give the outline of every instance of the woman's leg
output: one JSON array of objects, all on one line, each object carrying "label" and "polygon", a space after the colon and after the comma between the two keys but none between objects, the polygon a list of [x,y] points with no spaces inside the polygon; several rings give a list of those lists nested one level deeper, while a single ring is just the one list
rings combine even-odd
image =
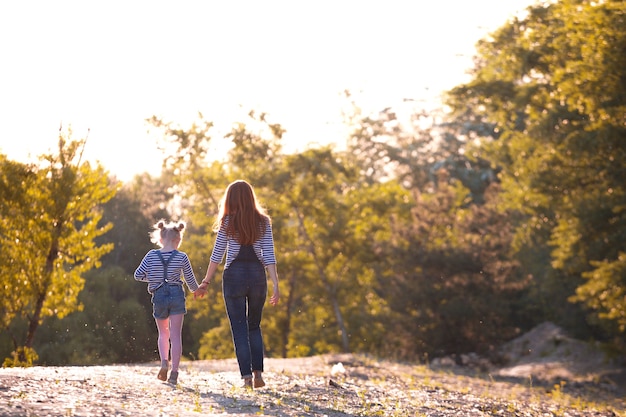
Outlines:
[{"label": "woman's leg", "polygon": [[252,372],[250,346],[248,332],[248,324],[246,314],[246,300],[245,296],[241,297],[233,297],[225,296],[224,299],[227,313],[230,323],[231,330],[235,351],[239,366],[241,375],[244,379],[252,377]]},{"label": "woman's leg", "polygon": [[172,372],[178,371],[179,366],[182,354],[182,331],[184,318],[184,314],[176,314],[170,316],[170,332],[171,352],[171,358],[172,364],[171,368]]},{"label": "woman's leg", "polygon": [[263,310],[267,294],[267,282],[264,278],[262,281],[256,280],[251,286],[248,298],[248,327],[249,341],[251,356],[251,365],[253,371],[263,372],[264,346],[261,328],[261,322]]},{"label": "woman's leg", "polygon": [[[230,324],[233,341],[241,375],[245,382],[245,387],[251,387],[253,371],[257,365],[262,367],[262,340],[259,326],[262,307],[266,294],[258,288],[258,281],[267,285],[264,272],[263,266],[258,262],[251,246],[242,246],[241,250],[236,259],[229,268],[224,271],[223,280],[223,293],[226,309]],[[259,365],[258,355],[258,345],[261,345],[261,360]],[[249,329],[250,324],[257,329]],[[253,315],[252,320],[249,320],[249,314]]]}]

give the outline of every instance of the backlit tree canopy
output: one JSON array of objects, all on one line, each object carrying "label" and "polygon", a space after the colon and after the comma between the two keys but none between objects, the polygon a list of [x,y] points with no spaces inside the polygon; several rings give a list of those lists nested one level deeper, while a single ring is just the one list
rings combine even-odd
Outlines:
[{"label": "backlit tree canopy", "polygon": [[64,134],[60,134],[58,153],[41,157],[42,167],[26,166],[2,160],[2,215],[0,219],[0,237],[4,254],[0,264],[2,327],[11,333],[18,362],[29,362],[36,329],[46,317],[63,317],[82,307],[78,301],[78,296],[84,285],[83,273],[100,265],[100,257],[112,249],[112,244],[97,245],[93,240],[107,231],[110,225],[100,225],[101,212],[97,207],[111,198],[115,193],[115,188],[110,185],[105,171],[100,167],[92,168],[90,164],[80,160],[85,141],[69,141]]},{"label": "backlit tree canopy", "polygon": [[570,300],[582,302],[593,310],[598,318],[612,320],[623,332],[626,328],[626,310],[624,260],[626,249],[626,80],[626,2],[620,1],[566,0],[530,8],[526,17],[513,20],[478,45],[478,55],[472,81],[451,91],[449,101],[455,115],[469,126],[481,123],[493,126],[493,135],[469,137],[479,143],[472,151],[500,167],[504,204],[524,214],[524,219],[517,227],[518,248],[544,244],[550,249],[550,265],[556,274],[574,284],[575,294]]}]

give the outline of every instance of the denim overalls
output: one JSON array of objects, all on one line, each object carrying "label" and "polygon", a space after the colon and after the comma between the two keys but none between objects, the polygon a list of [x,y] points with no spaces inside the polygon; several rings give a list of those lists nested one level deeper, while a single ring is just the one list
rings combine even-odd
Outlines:
[{"label": "denim overalls", "polygon": [[163,264],[164,272],[164,276],[162,284],[154,290],[152,295],[153,311],[153,317],[157,319],[163,319],[167,318],[171,315],[183,314],[187,314],[186,305],[186,299],[183,287],[177,283],[171,283],[167,281],[167,266],[178,252],[175,250],[171,252],[166,262],[159,251],[158,254]]},{"label": "denim overalls", "polygon": [[223,271],[223,295],[226,309],[230,322],[235,351],[242,377],[252,377],[252,371],[263,371],[263,359],[264,353],[263,340],[260,325],[263,309],[267,294],[267,280],[264,267],[256,255],[252,245],[241,245],[239,253],[228,268]]}]

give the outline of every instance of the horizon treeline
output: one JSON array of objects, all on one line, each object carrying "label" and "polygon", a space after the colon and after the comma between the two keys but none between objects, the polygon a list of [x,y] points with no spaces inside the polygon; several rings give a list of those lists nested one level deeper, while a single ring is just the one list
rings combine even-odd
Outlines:
[{"label": "horizon treeline", "polygon": [[[565,0],[529,7],[525,16],[511,20],[479,43],[470,81],[447,92],[444,110],[426,111],[403,104],[366,115],[347,91],[345,97],[351,109],[346,116],[347,136],[341,146],[317,146],[293,154],[282,151],[283,127],[265,114],[252,112],[225,136],[214,136],[213,122],[201,114],[189,127],[153,116],[147,123],[163,132],[162,147],[167,150],[160,177],[143,174],[122,185],[102,167],[80,160],[85,142],[60,132],[58,153],[43,156],[39,165],[26,165],[0,156],[1,327],[0,350],[5,366],[126,363],[156,360],[156,330],[145,284],[134,281],[132,274],[146,252],[153,247],[148,237],[151,226],[161,218],[188,222],[181,249],[189,255],[198,281],[204,276],[215,238],[212,227],[223,190],[235,178],[250,181],[273,220],[282,302],[266,309],[262,323],[268,357],[298,357],[333,352],[357,352],[416,362],[443,355],[473,352],[496,356],[498,346],[545,321],[552,321],[579,339],[598,341],[622,355],[626,346],[626,2]],[[218,272],[207,297],[195,301],[190,293],[184,327],[184,355],[191,360],[234,357]],[[229,149],[218,159],[208,157],[214,148]]]}]

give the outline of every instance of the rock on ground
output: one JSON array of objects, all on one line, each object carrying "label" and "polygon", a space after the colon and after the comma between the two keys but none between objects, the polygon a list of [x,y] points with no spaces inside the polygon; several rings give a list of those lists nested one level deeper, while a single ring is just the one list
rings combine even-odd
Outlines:
[{"label": "rock on ground", "polygon": [[610,383],[623,379],[624,370],[620,362],[623,358],[609,356],[598,342],[586,342],[572,338],[561,328],[550,322],[545,322],[517,338],[503,345],[500,349],[505,365],[496,371],[497,375],[556,382],[561,380],[580,383],[599,382]]}]

